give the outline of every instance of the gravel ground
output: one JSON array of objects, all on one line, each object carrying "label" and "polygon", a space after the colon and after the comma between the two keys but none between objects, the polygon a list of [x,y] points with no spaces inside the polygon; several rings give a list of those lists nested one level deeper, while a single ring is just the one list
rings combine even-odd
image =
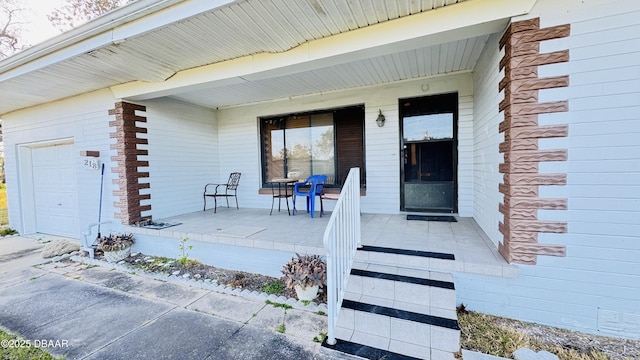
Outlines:
[{"label": "gravel ground", "polygon": [[[511,328],[541,341],[547,344],[568,349],[573,349],[580,353],[588,353],[593,348],[604,352],[613,360],[621,360],[640,359],[640,340],[625,339],[601,336],[545,326],[504,318],[496,317],[496,322],[501,326]],[[148,271],[155,271],[168,274],[175,274],[179,271],[179,276],[186,274],[193,278],[211,279],[219,284],[229,285],[235,288],[247,289],[253,291],[262,291],[263,286],[280,279],[268,276],[220,268],[189,260],[183,264],[173,259],[154,257],[138,253],[131,256],[124,260],[129,266],[143,268]],[[296,298],[294,290],[285,288],[284,293],[280,294],[290,298]],[[315,302],[326,303],[326,295],[321,291]]]},{"label": "gravel ground", "polygon": [[[124,260],[129,266],[142,268],[147,271],[151,271],[168,274],[175,274],[179,272],[176,276],[183,276],[188,273],[190,278],[209,279],[215,281],[219,284],[227,285],[235,288],[244,289],[261,292],[264,286],[280,279],[264,275],[239,271],[225,269],[203,264],[199,262],[191,260],[182,263],[173,259],[158,257],[154,257],[139,253],[130,256]],[[297,298],[295,290],[284,287],[284,292],[277,295],[282,295],[288,298]],[[314,301],[318,303],[326,303],[326,295],[321,289],[317,297]]]}]

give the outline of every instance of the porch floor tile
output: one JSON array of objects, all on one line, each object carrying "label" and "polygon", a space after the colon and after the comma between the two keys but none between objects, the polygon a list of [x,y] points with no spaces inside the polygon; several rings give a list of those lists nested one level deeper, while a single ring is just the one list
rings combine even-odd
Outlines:
[{"label": "porch floor tile", "polygon": [[[269,209],[231,208],[217,208],[217,214],[211,210],[194,212],[155,221],[181,224],[164,229],[157,230],[130,226],[125,230],[136,233],[172,238],[180,240],[184,237],[199,241],[265,249],[271,249],[324,255],[323,234],[332,213],[320,217],[318,212],[313,219],[304,211],[300,211],[294,216],[289,216],[286,211],[269,215]],[[435,270],[468,272],[488,275],[512,277],[517,276],[517,267],[508,264],[498,252],[496,247],[482,231],[473,218],[457,217],[458,222],[435,222],[406,220],[406,214],[361,214],[362,245],[366,245],[424,251],[440,252],[454,254],[456,263],[438,262],[431,261],[430,266]]]}]

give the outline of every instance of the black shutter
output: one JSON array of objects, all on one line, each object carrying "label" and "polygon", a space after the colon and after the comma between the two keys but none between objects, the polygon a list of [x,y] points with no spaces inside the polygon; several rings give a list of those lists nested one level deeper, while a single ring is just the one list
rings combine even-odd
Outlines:
[{"label": "black shutter", "polygon": [[346,178],[351,167],[359,167],[361,171],[361,177],[360,181],[361,185],[365,185],[364,148],[364,107],[359,106],[336,110],[334,114],[336,132],[337,172],[336,183],[341,186]]}]

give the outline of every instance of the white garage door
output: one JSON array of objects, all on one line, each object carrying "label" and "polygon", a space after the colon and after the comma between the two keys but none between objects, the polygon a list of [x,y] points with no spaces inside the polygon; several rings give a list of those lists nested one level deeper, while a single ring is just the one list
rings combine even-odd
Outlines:
[{"label": "white garage door", "polygon": [[36,214],[36,232],[56,235],[77,237],[79,233],[78,222],[78,205],[74,157],[73,157],[73,144],[63,144],[32,149],[32,168]]}]

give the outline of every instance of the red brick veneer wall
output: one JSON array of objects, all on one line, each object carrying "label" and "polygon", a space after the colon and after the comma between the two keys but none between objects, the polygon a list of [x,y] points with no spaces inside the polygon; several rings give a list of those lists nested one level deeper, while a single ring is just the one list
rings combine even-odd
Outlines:
[{"label": "red brick veneer wall", "polygon": [[504,55],[500,62],[499,68],[504,70],[504,76],[499,85],[499,90],[504,92],[504,98],[499,107],[499,111],[504,113],[504,120],[499,126],[499,131],[504,134],[504,142],[500,144],[499,151],[504,154],[504,163],[499,165],[499,170],[503,175],[503,182],[499,186],[499,190],[503,195],[503,202],[499,206],[499,210],[504,216],[504,221],[498,225],[503,237],[498,250],[509,263],[535,264],[538,255],[566,256],[565,245],[543,244],[538,243],[538,233],[567,233],[567,222],[538,220],[538,209],[567,209],[567,200],[560,198],[539,198],[539,185],[565,185],[567,180],[566,174],[539,174],[539,163],[545,161],[567,161],[567,149],[547,150],[538,150],[538,139],[564,137],[568,136],[568,125],[538,126],[538,114],[568,111],[568,101],[539,102],[538,97],[538,90],[569,86],[569,76],[538,78],[538,66],[569,61],[569,51],[565,50],[541,54],[539,49],[541,41],[570,36],[570,25],[563,25],[540,29],[539,18],[511,23],[500,41],[500,49],[504,48]]},{"label": "red brick veneer wall", "polygon": [[148,149],[138,149],[138,144],[149,144],[147,139],[137,137],[138,134],[147,133],[147,129],[136,124],[146,124],[146,117],[136,115],[136,111],[145,111],[147,107],[123,102],[117,102],[114,109],[109,110],[109,115],[115,116],[115,120],[108,123],[114,131],[109,136],[118,139],[116,143],[111,145],[111,149],[117,151],[117,155],[112,157],[112,161],[117,162],[117,167],[111,170],[119,176],[112,181],[120,187],[112,193],[120,199],[113,205],[121,211],[114,216],[121,219],[122,223],[129,225],[145,220],[150,220],[152,216],[143,216],[141,212],[151,210],[151,205],[142,205],[142,200],[150,200],[150,194],[141,194],[140,190],[150,188],[149,182],[141,183],[140,179],[148,178],[150,173],[138,171],[138,167],[145,167],[149,165],[148,161],[140,161],[139,156],[148,156]]}]

